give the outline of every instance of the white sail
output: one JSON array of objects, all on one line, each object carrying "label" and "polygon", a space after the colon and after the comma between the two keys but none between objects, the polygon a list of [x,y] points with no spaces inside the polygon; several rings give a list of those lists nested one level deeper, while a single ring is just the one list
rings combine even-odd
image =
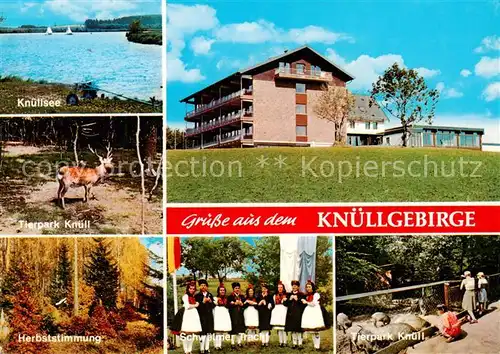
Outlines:
[{"label": "white sail", "polygon": [[48,27],[46,33],[48,35],[52,35],[53,33],[51,27]]},{"label": "white sail", "polygon": [[66,35],[72,35],[73,34],[71,30],[70,26],[68,26],[66,31]]}]

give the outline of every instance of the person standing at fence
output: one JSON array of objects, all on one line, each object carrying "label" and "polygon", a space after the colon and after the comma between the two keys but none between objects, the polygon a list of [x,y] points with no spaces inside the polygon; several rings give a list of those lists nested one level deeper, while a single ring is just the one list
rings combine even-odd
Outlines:
[{"label": "person standing at fence", "polygon": [[306,285],[306,293],[305,297],[301,301],[305,306],[302,316],[301,322],[301,326],[304,331],[312,332],[313,345],[316,350],[320,349],[320,332],[326,328],[325,321],[322,309],[320,303],[320,294],[316,291],[316,287],[314,283],[309,280]]},{"label": "person standing at fence", "polygon": [[446,339],[447,337],[447,342],[451,342],[457,338],[461,333],[461,328],[462,322],[457,318],[456,314],[448,310],[448,309],[443,303],[437,306],[438,315],[440,315],[442,322],[442,326],[441,333]]},{"label": "person standing at fence", "polygon": [[288,308],[285,326],[285,331],[292,333],[292,349],[302,348],[303,338],[303,330],[301,326],[302,314],[304,309],[304,305],[301,301],[305,296],[299,291],[300,283],[298,280],[294,280],[291,282],[292,290],[285,302],[285,306]]},{"label": "person standing at fence", "polygon": [[199,314],[197,310],[199,303],[195,300],[196,284],[195,280],[187,283],[186,292],[182,298],[183,306],[177,313],[174,318],[171,328],[171,332],[176,335],[181,334],[181,338],[183,345],[184,353],[192,353],[193,344],[195,335],[200,333],[202,330]]},{"label": "person standing at fence", "polygon": [[462,308],[468,312],[468,317],[471,324],[477,323],[477,319],[475,317],[474,312],[476,309],[475,283],[475,279],[471,275],[471,271],[465,271],[464,274],[465,279],[462,280],[460,287],[460,290],[465,289],[462,302]]},{"label": "person standing at fence", "polygon": [[232,328],[231,332],[231,346],[233,350],[235,347],[235,341],[237,338],[237,343],[238,347],[242,347],[242,341],[243,335],[246,330],[243,312],[243,308],[245,300],[244,296],[241,295],[240,284],[239,282],[232,282],[233,293],[227,299],[228,303],[228,307],[231,319],[231,324]]},{"label": "person standing at fence", "polygon": [[287,296],[284,285],[280,280],[277,285],[277,292],[273,295],[274,308],[272,311],[270,323],[273,328],[277,330],[279,339],[279,347],[285,347],[287,342],[287,335],[285,332],[285,326],[287,314],[287,308],[284,304],[287,299]]},{"label": "person standing at fence", "polygon": [[483,272],[479,272],[477,275],[478,281],[478,292],[479,312],[480,317],[486,308],[487,302],[488,301],[487,296],[487,292],[488,282]]},{"label": "person standing at fence", "polygon": [[252,284],[249,284],[246,293],[246,298],[244,302],[244,319],[248,337],[247,340],[248,343],[253,343],[256,339],[257,330],[259,327],[259,315],[257,310],[257,306],[258,302],[255,295],[255,291]]},{"label": "person standing at fence", "polygon": [[222,350],[223,333],[227,333],[231,332],[232,328],[231,324],[231,320],[227,306],[228,300],[227,302],[226,289],[222,282],[217,289],[217,296],[214,300],[215,307],[213,310],[214,323],[215,341],[215,350]]},{"label": "person standing at fence", "polygon": [[257,309],[259,314],[259,322],[260,338],[262,347],[268,347],[269,345],[271,325],[270,323],[272,310],[273,310],[274,306],[273,296],[269,292],[268,285],[265,283],[261,283],[261,292],[257,299],[258,303]]},{"label": "person standing at fence", "polygon": [[198,283],[200,290],[195,296],[196,301],[199,303],[198,310],[202,327],[202,331],[200,337],[200,353],[209,352],[210,337],[214,331],[214,319],[213,315],[214,301],[213,295],[208,291],[208,282],[204,279],[200,279]]}]

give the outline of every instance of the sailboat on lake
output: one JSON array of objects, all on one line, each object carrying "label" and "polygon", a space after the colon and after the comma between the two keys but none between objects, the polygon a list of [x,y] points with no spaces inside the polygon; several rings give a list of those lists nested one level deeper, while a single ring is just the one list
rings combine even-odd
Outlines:
[{"label": "sailboat on lake", "polygon": [[68,26],[65,34],[68,35],[73,35],[73,31],[72,33],[70,26]]},{"label": "sailboat on lake", "polygon": [[46,33],[46,35],[52,35],[53,33],[51,27],[48,27]]}]

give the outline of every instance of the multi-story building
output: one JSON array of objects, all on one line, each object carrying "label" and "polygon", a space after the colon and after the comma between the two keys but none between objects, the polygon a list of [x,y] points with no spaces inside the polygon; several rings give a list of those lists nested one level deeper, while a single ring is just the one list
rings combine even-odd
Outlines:
[{"label": "multi-story building", "polygon": [[[185,120],[193,126],[185,131],[189,148],[276,146],[333,146],[335,127],[333,123],[315,116],[314,106],[325,85],[345,86],[354,77],[309,47],[305,46],[295,50],[286,52],[265,62],[235,73],[181,100],[194,107],[186,113]],[[382,128],[377,124],[383,123],[381,113],[378,107],[368,107],[368,97],[362,96],[356,98],[356,120],[354,128],[348,128],[348,133],[352,140],[358,145],[380,142],[378,131]],[[369,123],[370,129],[363,128]],[[370,120],[372,112],[375,116]]]},{"label": "multi-story building", "polygon": [[[187,148],[247,147],[270,146],[330,146],[334,144],[335,127],[333,123],[317,117],[314,107],[323,91],[325,85],[346,86],[354,77],[309,47],[305,46],[285,52],[262,63],[234,73],[180,101],[192,107],[187,109],[185,120],[190,126],[186,130]],[[346,128],[347,144],[354,146],[378,145],[393,146],[401,146],[402,127],[385,129],[384,124],[387,118],[376,102],[370,103],[370,96],[355,95],[355,107]],[[411,128],[408,145],[412,146],[481,148],[484,130],[465,128],[425,126],[416,126]]]}]

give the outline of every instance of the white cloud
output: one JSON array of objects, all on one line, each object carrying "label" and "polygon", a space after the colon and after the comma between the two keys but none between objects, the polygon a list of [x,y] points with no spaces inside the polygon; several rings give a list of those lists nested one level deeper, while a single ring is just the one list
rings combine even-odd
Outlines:
[{"label": "white cloud", "polygon": [[46,7],[51,11],[58,14],[66,16],[72,20],[82,22],[89,18],[109,19],[110,18],[119,17],[129,13],[130,10],[134,10],[135,15],[143,13],[135,0],[109,0],[105,1],[83,0],[76,1],[72,0],[47,0],[44,5]]},{"label": "white cloud", "polygon": [[486,37],[481,41],[481,45],[473,50],[477,53],[483,53],[487,52],[491,50],[496,51],[500,51],[500,37],[495,36],[497,35],[494,35]]},{"label": "white cloud", "polygon": [[171,82],[174,81],[179,81],[185,83],[193,83],[201,81],[205,79],[200,70],[196,68],[197,69],[192,69],[186,68],[186,65],[180,58],[167,54],[167,80]]},{"label": "white cloud", "polygon": [[205,37],[201,36],[199,36],[192,39],[190,44],[194,54],[199,55],[205,55],[209,54],[212,44],[216,41],[213,39],[209,39]]},{"label": "white cloud", "polygon": [[33,7],[37,5],[37,3],[33,2],[24,2],[20,10],[23,14],[24,13],[28,11]]},{"label": "white cloud", "polygon": [[438,82],[436,86],[436,88],[440,93],[442,98],[448,99],[449,98],[458,98],[463,97],[464,94],[460,91],[454,88],[446,88],[444,82]]},{"label": "white cloud", "polygon": [[366,90],[372,88],[372,83],[376,81],[381,74],[390,66],[397,62],[400,66],[404,66],[404,61],[401,55],[391,54],[387,54],[376,57],[372,57],[368,55],[361,55],[356,59],[350,62],[348,62],[334,51],[333,49],[327,49],[327,57],[333,62],[344,68],[348,72],[355,76],[355,78],[349,85],[350,88],[354,90]]},{"label": "white cloud", "polygon": [[500,75],[500,57],[493,58],[485,56],[481,58],[479,62],[475,66],[475,74],[479,76],[487,78],[491,78]]},{"label": "white cloud", "polygon": [[421,68],[415,68],[416,71],[424,78],[430,78],[441,74],[441,71],[436,69],[430,69],[423,67],[419,67]]},{"label": "white cloud", "polygon": [[460,75],[463,77],[467,77],[471,75],[473,73],[470,70],[464,69],[460,71]]},{"label": "white cloud", "polygon": [[330,31],[322,27],[312,25],[301,28],[294,28],[287,30],[277,27],[274,23],[264,20],[250,22],[234,23],[221,26],[214,31],[217,40],[222,42],[241,43],[253,44],[269,42],[280,43],[294,43],[298,44],[315,43],[322,43],[331,44],[343,40],[353,41],[353,38],[343,33],[338,33]]},{"label": "white cloud", "polygon": [[494,82],[489,84],[483,92],[482,95],[485,101],[490,102],[500,98],[500,82]]}]

